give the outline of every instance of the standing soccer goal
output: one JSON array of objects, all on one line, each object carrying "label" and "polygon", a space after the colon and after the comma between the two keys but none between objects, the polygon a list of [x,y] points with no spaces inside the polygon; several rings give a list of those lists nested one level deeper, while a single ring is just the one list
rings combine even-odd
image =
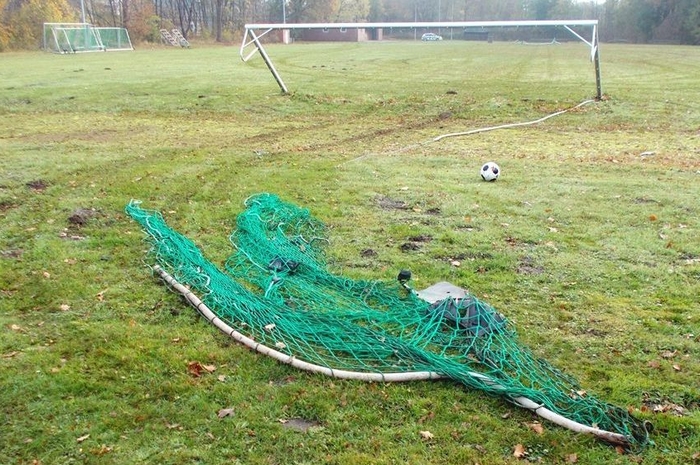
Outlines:
[{"label": "standing soccer goal", "polygon": [[134,50],[127,29],[118,27],[96,27],[87,23],[43,23],[43,50],[59,54],[106,51],[121,51]]},{"label": "standing soccer goal", "polygon": [[[242,60],[246,62],[258,51],[284,94],[289,92],[280,75],[275,68],[260,39],[267,34],[273,31],[279,31],[282,43],[290,43],[290,30],[322,30],[326,32],[336,29],[343,31],[356,30],[356,37],[362,37],[364,41],[371,37],[376,39],[383,36],[383,30],[402,29],[424,30],[428,31],[440,28],[455,29],[465,31],[476,29],[482,32],[494,28],[511,28],[562,27],[575,37],[590,47],[590,59],[594,63],[596,83],[596,99],[602,99],[602,92],[598,32],[598,20],[524,20],[520,21],[468,21],[446,22],[406,22],[372,23],[304,23],[246,24],[239,54]],[[589,41],[573,29],[576,28],[590,28],[592,37]],[[247,51],[251,45],[255,47],[251,51]]]}]

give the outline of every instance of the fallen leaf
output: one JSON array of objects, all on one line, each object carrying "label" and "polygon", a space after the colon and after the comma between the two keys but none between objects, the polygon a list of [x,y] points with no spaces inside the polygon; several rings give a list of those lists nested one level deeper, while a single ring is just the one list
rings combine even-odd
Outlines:
[{"label": "fallen leaf", "polygon": [[229,416],[233,416],[234,414],[234,409],[232,408],[225,408],[227,409],[222,409],[218,411],[218,418],[223,418]]},{"label": "fallen leaf", "polygon": [[677,371],[681,371],[681,366],[678,364],[674,364],[673,367],[674,370]]},{"label": "fallen leaf", "polygon": [[16,331],[22,331],[22,329],[19,325],[15,324],[12,324],[10,327],[11,330]]},{"label": "fallen leaf", "polygon": [[79,443],[83,442],[84,441],[90,437],[90,434],[86,434],[86,435],[80,437],[75,440]]},{"label": "fallen leaf", "polygon": [[2,355],[1,357],[4,358],[11,358],[20,353],[17,351],[13,351]]},{"label": "fallen leaf", "polygon": [[224,375],[220,375],[216,378],[221,382],[224,382],[226,380],[226,376]]},{"label": "fallen leaf", "polygon": [[59,308],[63,311],[67,311],[71,309],[70,305],[66,304],[61,304]]},{"label": "fallen leaf", "polygon": [[655,360],[652,360],[647,363],[647,367],[657,369],[661,366],[660,365],[659,361]]},{"label": "fallen leaf", "polygon": [[525,447],[521,444],[517,444],[514,448],[513,456],[517,458],[522,458],[526,456],[527,452],[525,451]]},{"label": "fallen leaf", "polygon": [[44,278],[49,279],[51,276],[49,272],[45,271],[43,273]]},{"label": "fallen leaf", "polygon": [[195,361],[196,362],[190,362],[187,367],[190,374],[195,377],[200,377],[203,368],[201,364],[200,363]]},{"label": "fallen leaf", "polygon": [[539,435],[543,434],[544,433],[544,429],[541,423],[538,422],[528,423],[528,427],[538,434]]},{"label": "fallen leaf", "polygon": [[202,368],[208,372],[211,373],[215,371],[216,369],[217,368],[213,365],[202,365]]},{"label": "fallen leaf", "polygon": [[426,440],[429,440],[434,438],[434,436],[430,431],[424,430],[426,431],[420,431],[419,433],[422,438]]},{"label": "fallen leaf", "polygon": [[568,454],[566,457],[566,463],[577,463],[578,461],[578,457],[576,453],[572,453],[574,454]]},{"label": "fallen leaf", "polygon": [[677,353],[677,350],[672,351],[666,350],[661,353],[661,357],[666,359],[670,359],[674,357]]},{"label": "fallen leaf", "polygon": [[657,216],[655,214],[651,214],[649,217],[649,220],[653,222],[658,220]]},{"label": "fallen leaf", "polygon": [[626,452],[624,447],[620,446],[616,446],[615,449],[617,454],[620,455],[625,455]]},{"label": "fallen leaf", "polygon": [[106,454],[112,451],[114,449],[111,447],[107,446],[103,444],[99,449],[95,449],[91,451],[94,455],[101,456]]}]

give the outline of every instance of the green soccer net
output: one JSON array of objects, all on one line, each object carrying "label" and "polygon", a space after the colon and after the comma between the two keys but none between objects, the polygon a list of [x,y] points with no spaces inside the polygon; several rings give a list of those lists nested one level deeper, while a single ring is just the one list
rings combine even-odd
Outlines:
[{"label": "green soccer net", "polygon": [[225,264],[225,272],[212,264],[190,240],[169,228],[159,213],[142,209],[137,202],[130,202],[125,211],[144,228],[152,245],[151,253],[158,266],[202,297],[200,301],[229,326],[259,344],[296,359],[333,370],[388,374],[416,372],[429,372],[524,406],[522,399],[530,400],[536,412],[540,407],[591,428],[606,430],[621,436],[627,444],[643,445],[649,441],[645,425],[622,408],[612,405],[589,394],[571,377],[535,355],[521,343],[511,322],[491,306],[472,295],[457,299],[451,297],[434,303],[424,301],[402,283],[356,280],[333,274],[328,270],[324,251],[330,241],[325,226],[307,211],[270,194],[261,194],[247,199],[245,210],[237,217],[237,228],[230,237],[235,250]]},{"label": "green soccer net", "polygon": [[86,23],[43,23],[43,49],[58,54],[106,51],[127,51],[133,49],[128,32],[125,28],[115,27],[96,27]]}]

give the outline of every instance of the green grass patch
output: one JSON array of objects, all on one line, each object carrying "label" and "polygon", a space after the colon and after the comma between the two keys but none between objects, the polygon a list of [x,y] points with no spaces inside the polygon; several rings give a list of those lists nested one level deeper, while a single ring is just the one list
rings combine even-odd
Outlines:
[{"label": "green grass patch", "polygon": [[[0,436],[0,454],[7,463],[443,463],[514,464],[513,447],[522,443],[530,461],[594,463],[690,464],[700,452],[700,240],[700,111],[700,48],[602,44],[603,99],[539,124],[432,142],[435,136],[496,125],[535,120],[595,96],[595,79],[587,48],[579,44],[546,47],[448,42],[440,43],[306,44],[267,47],[291,94],[283,96],[259,56],[241,64],[236,46],[177,50],[155,48],[126,53],[61,56],[39,53],[4,53],[0,81],[0,404],[5,423]],[[387,385],[332,380],[295,371],[231,343],[149,273],[142,232],[122,211],[131,198],[163,212],[170,225],[193,240],[217,264],[232,252],[228,239],[245,197],[265,190],[306,208],[330,227],[332,271],[351,277],[393,280],[400,268],[411,268],[417,289],[445,279],[475,292],[513,320],[524,345],[578,379],[586,390],[653,423],[653,447],[623,456],[604,444],[545,423],[543,435],[527,426],[537,418],[505,402],[445,381]],[[488,160],[499,162],[504,174],[496,183],[481,182],[477,170]],[[194,361],[217,369],[196,378],[187,367]],[[285,425],[298,417],[311,426],[303,432]],[[228,407],[234,412],[220,419],[217,412]]]}]

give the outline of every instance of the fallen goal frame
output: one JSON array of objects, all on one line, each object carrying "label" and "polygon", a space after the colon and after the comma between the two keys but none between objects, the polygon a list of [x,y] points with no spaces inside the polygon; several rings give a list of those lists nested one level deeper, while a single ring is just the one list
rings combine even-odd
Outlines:
[{"label": "fallen goal frame", "polygon": [[[529,27],[547,26],[562,27],[590,48],[590,59],[594,65],[596,84],[596,99],[602,99],[602,89],[598,33],[598,20],[532,20],[528,21],[471,21],[449,22],[400,22],[378,23],[284,23],[246,24],[239,54],[243,62],[247,62],[258,51],[283,93],[289,93],[288,89],[263,46],[260,39],[267,34],[275,30],[287,31],[292,30],[315,29],[377,29],[410,28],[416,29],[431,28],[484,28]],[[590,28],[591,35],[589,40],[574,30],[574,28]]]}]

